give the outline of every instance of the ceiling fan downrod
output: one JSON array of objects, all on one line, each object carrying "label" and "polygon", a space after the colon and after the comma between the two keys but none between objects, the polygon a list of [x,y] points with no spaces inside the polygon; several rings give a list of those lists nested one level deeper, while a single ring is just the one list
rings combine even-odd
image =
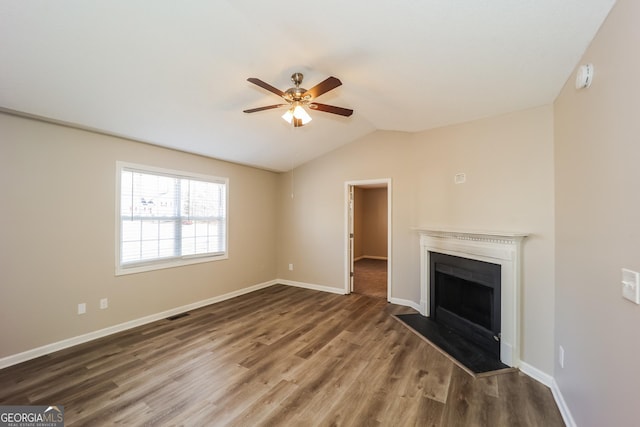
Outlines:
[{"label": "ceiling fan downrod", "polygon": [[295,87],[290,88],[285,91],[285,99],[292,103],[296,102],[305,104],[311,99],[311,95],[307,94],[305,97],[305,95],[308,91],[300,86],[303,80],[303,73],[297,72],[291,75],[291,81],[294,83]]}]

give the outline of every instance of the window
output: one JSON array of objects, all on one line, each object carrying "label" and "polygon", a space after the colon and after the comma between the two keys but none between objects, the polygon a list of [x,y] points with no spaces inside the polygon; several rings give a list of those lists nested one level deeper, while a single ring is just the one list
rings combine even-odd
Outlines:
[{"label": "window", "polygon": [[168,170],[133,164],[117,162],[117,258],[116,274],[132,273],[227,258],[227,213],[228,179]]}]

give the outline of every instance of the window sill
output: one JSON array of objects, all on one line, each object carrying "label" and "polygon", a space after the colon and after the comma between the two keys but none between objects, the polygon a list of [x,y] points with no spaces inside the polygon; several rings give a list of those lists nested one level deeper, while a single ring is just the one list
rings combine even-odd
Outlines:
[{"label": "window sill", "polygon": [[129,267],[123,267],[117,264],[116,268],[115,275],[119,276],[139,273],[157,270],[184,266],[202,263],[218,261],[228,259],[228,255],[226,252],[225,254],[212,256],[202,257],[185,258],[159,262],[151,262],[147,264],[137,265]]}]

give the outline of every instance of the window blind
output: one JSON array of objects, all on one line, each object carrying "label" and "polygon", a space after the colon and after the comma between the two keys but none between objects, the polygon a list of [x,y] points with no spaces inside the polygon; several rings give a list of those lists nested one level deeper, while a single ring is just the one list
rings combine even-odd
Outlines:
[{"label": "window blind", "polygon": [[226,254],[227,206],[227,179],[205,179],[123,166],[120,171],[120,240],[119,263],[122,268],[129,268],[141,265],[197,257],[208,257]]}]

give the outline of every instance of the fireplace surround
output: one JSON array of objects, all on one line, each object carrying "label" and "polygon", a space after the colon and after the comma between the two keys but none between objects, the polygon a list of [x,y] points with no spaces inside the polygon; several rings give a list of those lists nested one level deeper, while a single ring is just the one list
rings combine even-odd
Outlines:
[{"label": "fireplace surround", "polygon": [[438,253],[500,265],[500,327],[501,333],[499,347],[500,361],[506,365],[512,367],[518,367],[520,362],[520,307],[521,263],[522,241],[528,235],[523,233],[487,232],[475,232],[454,230],[422,228],[418,230],[420,234],[421,295],[420,308],[420,313],[430,318],[431,312],[430,283],[431,271],[431,253]]}]

